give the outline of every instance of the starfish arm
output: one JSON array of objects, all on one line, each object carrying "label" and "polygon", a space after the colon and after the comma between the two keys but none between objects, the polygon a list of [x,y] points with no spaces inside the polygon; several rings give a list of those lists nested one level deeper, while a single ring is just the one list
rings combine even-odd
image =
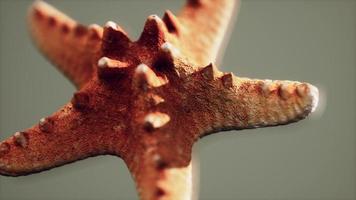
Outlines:
[{"label": "starfish arm", "polygon": [[147,151],[139,155],[134,155],[128,163],[128,166],[133,177],[136,183],[136,187],[139,194],[141,200],[180,200],[184,199],[189,200],[192,198],[193,190],[192,161],[186,166],[168,166],[162,159],[159,155],[149,151]]},{"label": "starfish arm", "polygon": [[[236,7],[239,5],[239,0],[188,0],[186,4],[178,16],[177,23],[174,23],[173,14],[167,13],[164,19],[167,22],[173,21],[167,24],[180,24],[181,28],[177,25],[177,33],[181,48],[185,54],[195,61],[199,65],[205,65],[211,62],[216,62],[218,57],[222,52],[221,48],[224,44],[224,38],[228,33],[235,11],[237,11]],[[175,26],[167,26],[171,28]]]},{"label": "starfish arm", "polygon": [[215,94],[209,94],[216,97],[210,103],[208,117],[211,126],[201,136],[223,130],[227,130],[253,128],[280,125],[298,121],[304,118],[316,108],[318,101],[318,92],[317,88],[307,83],[302,83],[294,81],[282,81],[260,80],[256,80],[245,78],[237,78],[230,73],[221,76],[215,84]]},{"label": "starfish arm", "polygon": [[[120,140],[121,133],[116,133],[120,130],[105,129],[105,121],[96,118],[87,114],[80,112],[70,103],[48,118],[41,119],[38,124],[26,130],[17,133],[0,143],[0,175],[15,176],[25,175],[38,172],[49,169],[92,156],[107,154],[117,154],[115,148],[119,148],[123,146],[122,140]],[[102,124],[104,126],[92,125],[96,123]]]},{"label": "starfish arm", "polygon": [[[141,200],[174,200],[191,199],[193,188],[191,157],[192,146],[195,139],[194,134],[197,130],[193,128],[189,129],[188,123],[182,125],[180,116],[174,108],[180,105],[178,101],[172,101],[174,91],[168,85],[167,80],[154,71],[145,64],[141,64],[135,68],[132,82],[133,94],[136,101],[130,106],[132,115],[136,117],[131,120],[132,136],[128,144],[128,150],[123,158],[129,169],[135,181],[139,195]],[[170,95],[160,92],[170,90]]]},{"label": "starfish arm", "polygon": [[29,26],[30,32],[35,43],[38,47],[57,68],[63,73],[75,84],[77,88],[81,88],[92,77],[93,69],[92,65],[99,58],[102,34],[103,31],[101,26],[95,25],[91,25],[87,27],[80,24],[51,6],[41,1],[36,1],[30,9],[29,12]]}]

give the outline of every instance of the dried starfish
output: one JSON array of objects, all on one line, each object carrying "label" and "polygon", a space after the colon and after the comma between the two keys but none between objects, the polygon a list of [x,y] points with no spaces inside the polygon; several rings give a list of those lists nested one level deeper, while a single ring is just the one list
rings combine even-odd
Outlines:
[{"label": "dried starfish", "polygon": [[71,102],[49,117],[41,119],[38,124],[28,129],[17,133],[0,144],[0,174],[11,176],[25,175],[49,169],[92,156],[108,154],[119,156],[125,161],[136,183],[140,198],[144,200],[165,199],[190,199],[192,194],[192,182],[191,153],[194,142],[203,136],[225,130],[253,128],[279,125],[297,121],[306,117],[317,106],[318,90],[308,83],[284,81],[259,80],[236,77],[231,73],[222,73],[211,62],[215,62],[230,20],[237,2],[233,0],[189,0],[178,17],[166,10],[163,20],[154,15],[148,17],[142,35],[134,43],[119,26],[113,22],[108,22],[103,28],[97,25],[83,26],[45,3],[38,0],[31,8],[29,14],[29,22],[32,35],[39,48],[80,90],[74,94]]}]

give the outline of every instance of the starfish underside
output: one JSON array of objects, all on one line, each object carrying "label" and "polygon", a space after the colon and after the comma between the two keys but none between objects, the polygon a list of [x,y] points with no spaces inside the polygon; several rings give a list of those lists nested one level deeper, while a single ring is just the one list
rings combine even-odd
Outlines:
[{"label": "starfish underside", "polygon": [[290,81],[259,80],[237,77],[232,74],[219,71],[214,65],[223,44],[223,40],[238,2],[234,0],[189,0],[177,17],[167,10],[162,19],[154,15],[148,17],[143,32],[137,41],[132,41],[122,29],[114,22],[108,22],[103,28],[97,25],[83,26],[45,3],[38,1],[31,8],[29,14],[30,31],[38,47],[78,88],[71,101],[51,116],[41,119],[38,124],[26,130],[16,133],[11,137],[0,143],[0,174],[11,176],[25,175],[49,169],[92,156],[111,154],[121,157],[127,165],[136,183],[140,198],[144,200],[165,199],[190,199],[192,194],[192,176],[191,153],[194,142],[206,135],[220,131],[282,125],[305,118],[317,106],[318,90],[310,84]]}]

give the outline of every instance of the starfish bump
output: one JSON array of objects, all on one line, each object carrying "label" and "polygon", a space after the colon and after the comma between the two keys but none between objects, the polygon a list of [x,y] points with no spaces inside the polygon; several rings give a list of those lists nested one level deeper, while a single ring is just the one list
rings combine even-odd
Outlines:
[{"label": "starfish bump", "polygon": [[42,119],[32,127],[17,133],[0,143],[0,174],[11,176],[25,175],[46,170],[92,156],[111,154],[121,157],[127,165],[136,183],[140,198],[144,200],[163,199],[167,200],[190,199],[192,194],[192,174],[191,153],[193,144],[201,137],[220,131],[272,126],[285,124],[303,119],[316,108],[318,97],[318,90],[310,84],[291,81],[282,81],[260,80],[238,77],[232,74],[219,71],[215,64],[235,6],[239,4],[234,0],[189,0],[178,16],[167,10],[162,20],[156,15],[149,16],[144,26],[143,32],[137,41],[132,41],[121,27],[112,21],[107,22],[103,28],[97,25],[83,26],[42,1],[37,1],[30,10],[29,15],[30,30],[35,42],[39,48],[78,88],[71,101],[52,115]]}]

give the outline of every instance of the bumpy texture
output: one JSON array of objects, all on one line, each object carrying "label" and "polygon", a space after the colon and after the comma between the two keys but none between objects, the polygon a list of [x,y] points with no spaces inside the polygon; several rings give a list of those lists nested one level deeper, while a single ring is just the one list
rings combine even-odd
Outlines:
[{"label": "bumpy texture", "polygon": [[11,137],[0,143],[0,174],[11,176],[25,175],[49,169],[92,156],[108,154],[119,156],[125,161],[137,185],[137,189],[142,200],[187,200],[192,198],[192,177],[191,154],[193,143],[201,137],[218,131],[272,126],[290,123],[304,118],[317,106],[318,90],[308,83],[285,81],[257,80],[237,77],[232,74],[219,71],[214,64],[223,44],[223,40],[238,2],[234,0],[189,0],[178,17],[167,10],[162,20],[154,15],[148,17],[142,34],[137,41],[131,41],[125,32],[114,22],[108,22],[103,28],[97,25],[83,26],[68,17],[47,4],[39,1],[32,6],[28,15],[31,34],[39,48],[78,88],[71,101],[51,116],[40,120],[38,124],[28,129],[16,133]]}]

